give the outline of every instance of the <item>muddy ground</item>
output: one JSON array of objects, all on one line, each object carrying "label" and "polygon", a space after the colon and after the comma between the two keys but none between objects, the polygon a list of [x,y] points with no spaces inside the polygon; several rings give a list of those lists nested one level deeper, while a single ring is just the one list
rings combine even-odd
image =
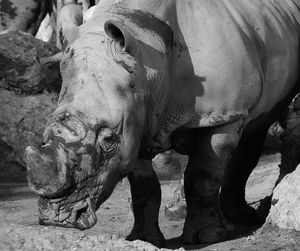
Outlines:
[{"label": "muddy ground", "polygon": [[[128,199],[129,195],[129,190],[128,181],[118,185],[110,199],[97,210],[98,222],[94,228],[86,231],[81,231],[74,229],[67,229],[56,227],[47,227],[38,225],[37,216],[36,196],[30,192],[25,181],[16,183],[8,179],[2,180],[0,186],[0,250],[114,250],[157,250],[154,246],[140,241],[130,242],[124,241],[124,236],[128,234],[133,223],[132,213],[130,214]],[[180,245],[180,237],[183,225],[183,220],[175,221],[169,221],[164,215],[164,209],[167,202],[172,196],[179,182],[180,181],[163,181],[162,184],[162,203],[160,215],[160,226],[167,240],[167,249],[207,250],[300,250],[300,236],[298,232],[277,229],[266,224],[262,228],[237,226],[232,238],[232,240],[211,245],[187,246]],[[280,161],[280,154],[263,156],[258,166],[251,175],[247,185],[247,201],[256,207],[260,200],[271,194],[273,187],[278,175],[278,165]]]}]

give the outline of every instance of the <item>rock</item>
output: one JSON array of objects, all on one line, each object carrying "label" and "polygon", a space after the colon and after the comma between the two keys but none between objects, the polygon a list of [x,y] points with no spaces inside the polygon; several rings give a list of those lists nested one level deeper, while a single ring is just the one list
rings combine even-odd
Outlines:
[{"label": "rock", "polygon": [[300,209],[300,181],[299,183],[300,177],[300,164],[295,171],[285,176],[281,181],[275,188],[273,193],[271,207],[269,214],[267,218],[267,223],[271,223],[273,226],[277,226],[281,228],[287,229],[291,229],[295,230],[300,231],[300,219],[299,215]]},{"label": "rock", "polygon": [[168,180],[181,179],[182,175],[187,163],[187,156],[184,156],[176,153],[172,150],[157,155],[152,161],[153,167],[157,175],[160,180]]},{"label": "rock", "polygon": [[285,123],[285,129],[281,137],[282,144],[281,149],[282,158],[281,160],[279,181],[287,174],[293,172],[297,166],[300,162],[300,95],[298,94],[294,99],[290,106]]},{"label": "rock", "polygon": [[165,216],[171,221],[175,221],[184,219],[186,215],[186,206],[184,193],[183,178],[183,173],[188,161],[188,157],[183,155],[178,154],[173,151],[168,151],[157,155],[152,161],[153,167],[157,175],[160,180],[180,180],[180,182],[174,193],[174,195],[168,202],[165,207]]},{"label": "rock", "polygon": [[272,124],[267,133],[264,145],[264,152],[266,153],[273,152],[279,152],[281,147],[281,140],[280,138],[284,131],[284,130],[278,121],[273,124]]},{"label": "rock", "polygon": [[183,179],[181,179],[179,184],[174,193],[174,195],[167,203],[165,207],[165,215],[169,221],[178,221],[184,219],[185,219],[187,211],[186,210],[186,206],[184,190],[184,183]]},{"label": "rock", "polygon": [[0,135],[0,178],[6,180],[9,178],[15,179],[25,179],[25,171],[23,159],[24,150],[27,145],[33,145],[37,146],[42,138],[44,128],[49,116],[55,109],[61,84],[61,79],[59,69],[60,56],[57,48],[41,41],[28,34],[15,31],[6,31],[0,33]]},{"label": "rock", "polygon": [[0,177],[4,178],[7,177],[15,178],[26,175],[24,174],[20,174],[20,169],[25,166],[23,160],[24,148],[29,145],[37,146],[40,142],[42,138],[44,129],[49,116],[55,109],[57,100],[57,94],[53,93],[49,93],[27,96],[22,96],[18,95],[13,92],[1,89],[0,90],[0,111],[1,109],[0,118]]},{"label": "rock", "polygon": [[186,208],[186,204],[185,201],[179,201],[175,203],[175,204],[168,208],[166,206],[165,211],[165,216],[169,219],[167,220],[174,221],[179,221],[185,219],[187,212]]},{"label": "rock", "polygon": [[[271,207],[265,224],[270,224],[277,227],[287,229],[300,230],[300,220],[299,216],[300,204],[300,187],[299,183],[300,173],[300,169],[298,165],[300,162],[300,95],[298,94],[291,103],[286,114],[283,114],[285,118],[281,123],[283,130],[278,127],[273,127],[274,135],[278,134],[280,135],[281,147],[280,146],[281,156],[280,172],[271,200]],[[265,201],[269,199],[267,197]]]},{"label": "rock", "polygon": [[52,55],[59,53],[59,50],[55,47],[38,39],[35,39],[32,35],[16,31],[5,31],[0,33],[0,88],[4,88],[8,90],[11,90],[19,94],[26,94],[26,95],[39,93],[45,89],[58,92],[60,90],[61,82],[61,77],[59,71],[59,57],[50,59]]}]

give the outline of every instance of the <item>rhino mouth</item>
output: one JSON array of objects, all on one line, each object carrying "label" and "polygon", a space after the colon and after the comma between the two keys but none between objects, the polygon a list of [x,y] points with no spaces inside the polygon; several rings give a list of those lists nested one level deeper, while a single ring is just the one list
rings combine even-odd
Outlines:
[{"label": "rhino mouth", "polygon": [[74,203],[65,203],[65,198],[51,199],[43,198],[41,197],[38,202],[39,208],[39,223],[42,225],[53,225],[62,227],[73,228],[77,228],[81,230],[89,229],[95,225],[97,221],[97,217],[95,211],[95,206],[92,201],[89,197],[82,199]]}]

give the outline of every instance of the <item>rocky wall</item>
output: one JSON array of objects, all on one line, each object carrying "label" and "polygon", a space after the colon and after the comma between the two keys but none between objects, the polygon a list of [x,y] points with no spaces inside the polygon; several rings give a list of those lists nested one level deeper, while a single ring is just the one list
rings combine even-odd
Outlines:
[{"label": "rocky wall", "polygon": [[0,33],[0,179],[7,181],[12,181],[25,180],[25,168],[23,160],[24,149],[28,145],[39,145],[47,119],[56,106],[58,94],[61,84],[61,78],[59,72],[59,50],[55,47],[41,41],[28,34],[16,31],[5,31]]},{"label": "rocky wall", "polygon": [[300,95],[298,94],[290,105],[284,125],[285,129],[281,137],[281,154],[280,175],[273,193],[271,204],[271,208],[267,219],[267,223],[282,228],[300,231],[300,219],[299,215],[300,205],[300,132]]}]

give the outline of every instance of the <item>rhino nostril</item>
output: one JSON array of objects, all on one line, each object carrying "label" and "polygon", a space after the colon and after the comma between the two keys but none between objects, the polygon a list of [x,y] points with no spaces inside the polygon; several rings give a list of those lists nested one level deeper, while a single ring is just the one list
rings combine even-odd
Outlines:
[{"label": "rhino nostril", "polygon": [[62,123],[63,122],[70,117],[71,117],[71,114],[68,112],[62,114],[58,117],[58,121],[59,119]]},{"label": "rhino nostril", "polygon": [[81,218],[83,214],[87,212],[88,208],[88,205],[87,205],[82,208],[76,211],[76,214],[75,221],[77,221]]},{"label": "rhino nostril", "polygon": [[43,141],[40,145],[41,148],[45,148],[50,146],[52,142],[50,139],[48,142]]}]

